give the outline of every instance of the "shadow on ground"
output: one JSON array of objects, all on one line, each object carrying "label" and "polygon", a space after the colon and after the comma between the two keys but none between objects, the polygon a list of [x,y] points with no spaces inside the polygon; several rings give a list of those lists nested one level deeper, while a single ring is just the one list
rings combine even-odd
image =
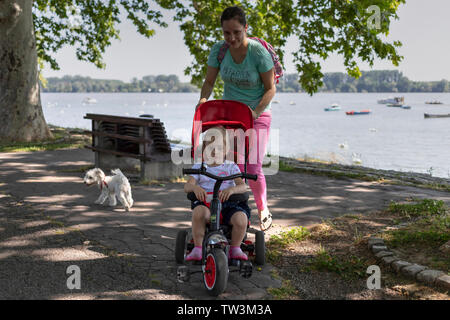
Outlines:
[{"label": "shadow on ground", "polygon": [[[209,299],[202,285],[200,273],[194,274],[188,283],[177,283],[174,256],[175,237],[179,229],[190,227],[190,208],[180,183],[165,183],[161,185],[133,185],[132,193],[136,204],[128,214],[120,207],[111,208],[92,204],[100,193],[95,187],[87,188],[82,182],[83,173],[79,170],[93,165],[93,153],[87,150],[60,150],[44,152],[0,154],[0,289],[0,298],[9,299]],[[365,213],[385,208],[391,200],[401,201],[411,197],[440,199],[450,204],[450,193],[408,187],[396,186],[351,180],[337,180],[319,176],[281,172],[276,175],[267,177],[269,204],[274,217],[274,226],[267,236],[285,227],[320,223],[324,219],[350,213]],[[259,299],[268,297],[267,287],[281,287],[281,281],[273,277],[271,265],[266,265],[247,281],[232,273],[226,291],[220,298],[227,299]],[[67,267],[74,264],[80,267],[82,275],[82,290],[67,290]],[[257,226],[256,208],[251,197],[250,203],[253,210],[252,225]]]}]

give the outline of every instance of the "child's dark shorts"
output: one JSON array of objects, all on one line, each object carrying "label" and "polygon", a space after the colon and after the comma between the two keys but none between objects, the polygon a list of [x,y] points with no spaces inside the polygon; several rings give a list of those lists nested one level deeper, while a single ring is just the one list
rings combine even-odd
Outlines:
[{"label": "child's dark shorts", "polygon": [[[226,225],[230,224],[231,217],[232,217],[235,212],[241,211],[245,213],[249,222],[251,214],[251,210],[246,201],[239,202],[225,201],[222,205],[222,219],[221,224],[226,224]],[[196,207],[200,205],[207,206],[204,202],[197,200],[195,201],[191,201],[191,208],[192,210]]]}]

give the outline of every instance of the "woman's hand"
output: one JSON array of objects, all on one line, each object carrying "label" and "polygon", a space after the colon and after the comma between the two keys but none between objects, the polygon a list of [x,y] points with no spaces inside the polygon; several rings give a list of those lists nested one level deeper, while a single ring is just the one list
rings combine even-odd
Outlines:
[{"label": "woman's hand", "polygon": [[219,200],[222,202],[224,202],[228,200],[231,195],[235,193],[235,188],[233,187],[229,187],[229,188],[222,190],[219,194]]},{"label": "woman's hand", "polygon": [[205,190],[199,186],[197,184],[192,191],[195,193],[197,199],[200,201],[204,202],[206,199],[207,194]]},{"label": "woman's hand", "polygon": [[201,98],[196,106],[195,110],[197,110],[199,106],[207,101],[207,99],[206,98],[202,98],[202,100]]},{"label": "woman's hand", "polygon": [[259,117],[258,113],[249,106],[248,107],[250,110],[252,114],[253,120],[255,120]]}]

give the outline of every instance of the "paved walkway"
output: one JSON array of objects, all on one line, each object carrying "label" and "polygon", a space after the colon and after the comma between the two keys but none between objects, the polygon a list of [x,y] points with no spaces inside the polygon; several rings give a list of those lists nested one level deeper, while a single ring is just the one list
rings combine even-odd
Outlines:
[{"label": "paved walkway", "polygon": [[[119,206],[113,209],[93,204],[98,195],[98,190],[86,187],[81,180],[84,175],[79,169],[94,164],[92,151],[82,149],[27,153],[0,153],[0,299],[171,299],[208,299],[199,273],[193,275],[188,283],[178,283],[176,279],[176,264],[174,260],[174,247],[176,234],[179,229],[190,227],[189,205],[180,183],[146,186],[133,184],[134,208],[127,214]],[[270,230],[267,237],[285,227],[320,223],[323,219],[349,213],[362,213],[385,208],[391,200],[401,201],[408,197],[441,199],[450,204],[450,193],[400,186],[384,185],[354,180],[339,180],[318,176],[280,172],[276,175],[267,177],[269,189],[269,204],[274,216],[275,227]],[[255,271],[251,279],[245,280],[231,272],[226,292],[219,298],[228,299],[259,299],[268,297],[267,288],[280,286],[281,282],[271,276],[272,266],[267,264],[261,271]],[[81,271],[81,290],[69,290],[66,285],[67,277],[66,270],[69,265],[78,265]],[[252,225],[257,226],[256,208],[251,197]]]}]

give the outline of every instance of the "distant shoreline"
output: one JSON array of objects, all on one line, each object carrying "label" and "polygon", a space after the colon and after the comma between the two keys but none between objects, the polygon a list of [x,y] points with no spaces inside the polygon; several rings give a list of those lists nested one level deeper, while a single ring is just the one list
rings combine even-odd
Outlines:
[{"label": "distant shoreline", "polygon": [[[181,82],[177,75],[147,75],[141,79],[133,78],[131,82],[125,82],[120,80],[102,79],[93,79],[89,77],[77,76],[49,77],[41,85],[41,92],[55,92],[72,93],[76,92],[85,93],[127,93],[131,92],[136,93],[187,93],[200,92],[200,89],[191,83]],[[411,93],[415,92],[426,93],[441,93],[450,92],[450,81],[444,79],[437,81],[411,81],[400,72],[396,70],[374,70],[372,71],[362,71],[360,78],[356,79],[342,72],[326,73],[323,76],[323,84],[319,87],[318,92],[338,93],[389,93],[393,95],[400,93]],[[277,92],[292,93],[304,93],[299,82],[299,74],[286,74],[280,78],[277,88]]]},{"label": "distant shoreline", "polygon": [[[338,92],[326,91],[322,91],[314,94],[314,95],[321,94],[385,94],[388,96],[401,96],[407,94],[431,94],[429,95],[438,94],[450,94],[450,92],[395,92],[397,93],[389,92],[382,92],[384,91],[376,92]],[[96,92],[56,92],[42,91],[41,89],[41,93],[50,93],[79,94],[108,94],[112,93],[117,94],[165,94],[169,93],[172,94],[176,93],[183,94],[189,94],[200,93],[200,89],[198,92],[104,92],[100,91]],[[278,92],[275,94],[301,94],[310,95],[305,92]]]}]

